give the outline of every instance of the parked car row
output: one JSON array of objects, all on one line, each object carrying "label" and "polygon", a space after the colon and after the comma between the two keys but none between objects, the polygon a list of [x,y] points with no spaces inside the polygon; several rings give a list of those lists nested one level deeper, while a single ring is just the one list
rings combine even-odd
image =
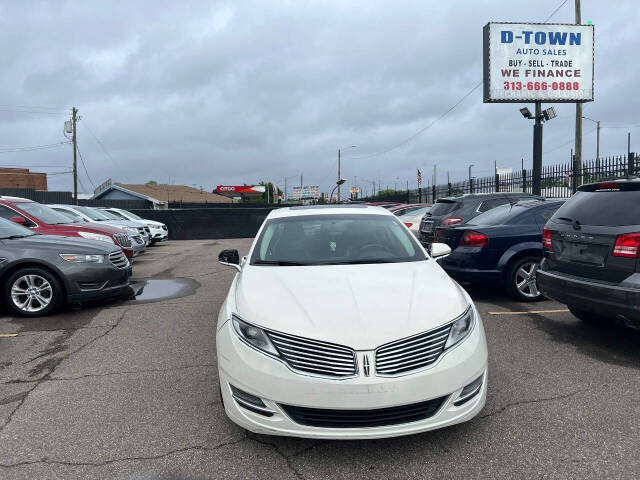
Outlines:
[{"label": "parked car row", "polygon": [[[162,234],[152,233],[151,221],[140,219],[134,221],[118,217],[107,210],[71,205],[44,205],[24,198],[1,196],[0,201],[0,291],[6,306],[16,314],[24,316],[35,316],[46,315],[67,302],[80,302],[117,294],[127,286],[132,272],[131,263],[134,257],[144,252],[147,246],[168,239],[168,228],[160,223]],[[153,232],[158,230],[158,222],[154,222]]]}]

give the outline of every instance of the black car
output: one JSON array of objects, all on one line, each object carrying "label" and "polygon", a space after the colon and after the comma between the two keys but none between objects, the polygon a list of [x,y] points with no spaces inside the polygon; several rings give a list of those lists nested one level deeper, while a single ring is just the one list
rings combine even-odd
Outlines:
[{"label": "black car", "polygon": [[545,226],[543,233],[544,259],[538,273],[539,288],[547,296],[567,305],[573,314],[584,321],[601,323],[616,320],[633,327],[640,329],[640,180],[619,180],[582,186],[554,215]]},{"label": "black car", "polygon": [[67,302],[80,302],[119,294],[124,289],[128,287],[131,270],[129,262],[120,248],[103,242],[67,237],[34,234],[31,230],[4,219],[0,218],[0,291],[4,304],[13,312],[19,315],[31,317],[45,315],[53,311]]},{"label": "black car", "polygon": [[452,250],[451,254],[439,262],[448,274],[459,281],[487,284],[497,284],[505,287],[508,293],[520,301],[534,301],[543,298],[536,284],[536,274],[543,256],[542,243],[542,230],[547,221],[563,203],[563,201],[526,200],[515,204],[501,205],[470,220],[464,225],[448,228],[438,232],[436,241],[448,244]]},{"label": "black car", "polygon": [[541,199],[540,197],[525,193],[508,193],[497,192],[493,193],[469,194],[453,197],[439,198],[428,213],[423,217],[420,227],[420,241],[427,246],[433,243],[436,229],[441,226],[446,227],[463,224],[482,213],[504,204],[515,203],[521,200],[534,198]]}]

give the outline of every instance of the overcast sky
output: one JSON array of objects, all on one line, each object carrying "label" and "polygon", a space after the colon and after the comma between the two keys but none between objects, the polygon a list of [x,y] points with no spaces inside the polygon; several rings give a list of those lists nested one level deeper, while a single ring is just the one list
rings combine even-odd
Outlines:
[{"label": "overcast sky", "polygon": [[[482,27],[489,21],[543,21],[563,0],[441,0],[213,1],[7,1],[0,3],[0,41],[4,48],[0,61],[0,166],[25,166],[52,173],[69,171],[73,153],[69,146],[9,153],[6,148],[53,144],[65,141],[62,132],[69,108],[76,105],[82,118],[78,125],[79,145],[90,179],[81,167],[80,179],[87,192],[110,177],[119,182],[143,183],[149,180],[213,188],[218,184],[251,184],[264,179],[283,184],[283,178],[304,175],[304,183],[328,190],[336,178],[337,147],[357,145],[343,153],[343,177],[370,190],[370,181],[380,179],[383,186],[416,186],[416,168],[422,169],[426,181],[437,163],[439,180],[465,178],[469,162],[478,176],[492,174],[494,159],[500,167],[531,166],[532,127],[518,113],[519,104],[482,104],[482,88],[477,89],[446,117],[398,148],[392,149],[440,116],[482,79]],[[585,114],[609,126],[632,125],[632,147],[640,145],[640,62],[640,11],[637,0],[582,0],[583,21],[592,20],[596,27],[595,102],[585,105]],[[567,161],[573,144],[575,108],[572,104],[557,104],[558,117],[545,125],[544,164]],[[602,129],[602,155],[626,153],[626,128]],[[595,124],[585,121],[584,158],[595,158]],[[71,174],[49,176],[49,189],[71,190]],[[554,23],[574,21],[573,0],[569,0],[553,17]]]}]

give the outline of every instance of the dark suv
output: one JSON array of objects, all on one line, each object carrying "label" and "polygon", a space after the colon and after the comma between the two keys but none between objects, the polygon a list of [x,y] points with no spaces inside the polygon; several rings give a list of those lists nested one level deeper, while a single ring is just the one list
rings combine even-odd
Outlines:
[{"label": "dark suv", "polygon": [[426,213],[421,222],[420,229],[420,240],[423,244],[428,245],[434,242],[434,235],[438,227],[446,227],[463,224],[482,213],[498,206],[510,203],[514,204],[521,200],[532,199],[542,199],[540,197],[525,193],[498,193],[466,194],[459,196],[438,199],[429,212]]},{"label": "dark suv", "polygon": [[577,193],[560,208],[547,223],[543,231],[544,259],[538,272],[538,286],[546,296],[566,304],[573,314],[584,321],[600,323],[604,320],[618,320],[630,326],[640,329],[640,180],[621,180],[580,186]]}]

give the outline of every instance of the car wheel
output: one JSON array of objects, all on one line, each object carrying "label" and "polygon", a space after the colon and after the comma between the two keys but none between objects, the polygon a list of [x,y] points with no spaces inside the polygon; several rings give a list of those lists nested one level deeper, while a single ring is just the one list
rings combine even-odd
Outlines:
[{"label": "car wheel", "polygon": [[539,290],[537,284],[537,271],[540,265],[541,258],[533,256],[527,256],[518,259],[511,265],[507,277],[507,282],[506,286],[509,293],[518,300],[528,302],[538,301],[542,299],[543,295]]},{"label": "car wheel", "polygon": [[18,315],[28,317],[46,316],[61,305],[63,297],[63,288],[57,277],[46,269],[35,267],[26,267],[16,271],[7,279],[4,290],[5,302],[12,311]]},{"label": "car wheel", "polygon": [[574,308],[576,307],[569,306],[568,308],[573,315],[583,322],[590,325],[597,326],[601,327],[614,324],[611,320],[605,317],[581,310]]}]

